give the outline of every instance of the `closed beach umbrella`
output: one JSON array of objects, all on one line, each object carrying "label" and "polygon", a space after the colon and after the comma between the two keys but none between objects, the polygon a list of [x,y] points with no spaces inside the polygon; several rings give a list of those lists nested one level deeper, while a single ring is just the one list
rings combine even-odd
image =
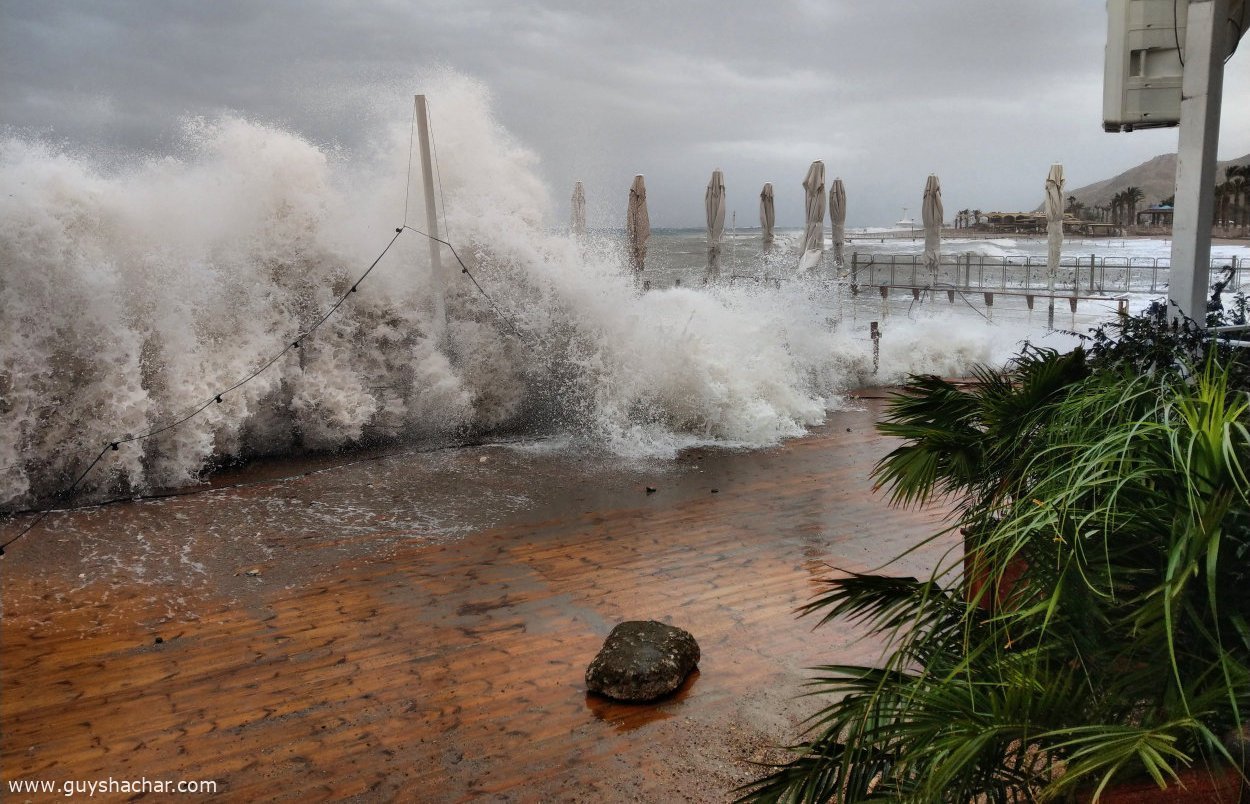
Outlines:
[{"label": "closed beach umbrella", "polygon": [[645,181],[643,175],[636,175],[629,192],[626,227],[631,251],[631,262],[635,271],[641,272],[644,268],[647,244],[650,234],[649,218],[647,209]]},{"label": "closed beach umbrella", "polygon": [[823,253],[823,225],[826,201],[824,181],[825,175],[823,162],[817,160],[812,163],[803,182],[806,195],[805,209],[806,213],[806,222],[802,255],[799,265],[799,271],[805,271],[814,268],[819,262]]},{"label": "closed beach umbrella", "polygon": [[760,194],[760,222],[763,239],[763,246],[765,253],[773,247],[774,239],[775,212],[773,184],[765,183]]},{"label": "closed beach umbrella", "polygon": [[1063,168],[1061,164],[1052,164],[1045,183],[1045,197],[1044,208],[1047,221],[1048,249],[1047,259],[1048,277],[1048,289],[1053,290],[1059,266],[1063,237],[1063,191],[1064,183]]},{"label": "closed beach umbrella", "polygon": [[939,179],[936,175],[930,175],[927,180],[924,191],[922,207],[922,219],[924,228],[925,244],[923,263],[930,271],[935,282],[940,258],[940,230],[944,216]]},{"label": "closed beach umbrella", "polygon": [[832,235],[835,263],[839,268],[844,264],[843,243],[845,235],[846,201],[844,185],[840,178],[835,178],[829,193],[829,209],[832,226]]},{"label": "closed beach umbrella", "polygon": [[586,203],[583,185],[581,181],[576,181],[574,187],[571,202],[571,222],[570,227],[573,234],[579,236],[585,235],[586,229]]},{"label": "closed beach umbrella", "polygon": [[725,221],[725,189],[723,173],[720,169],[715,169],[712,174],[705,193],[705,202],[707,229],[708,259],[707,270],[709,276],[719,276],[720,270],[721,243]]}]

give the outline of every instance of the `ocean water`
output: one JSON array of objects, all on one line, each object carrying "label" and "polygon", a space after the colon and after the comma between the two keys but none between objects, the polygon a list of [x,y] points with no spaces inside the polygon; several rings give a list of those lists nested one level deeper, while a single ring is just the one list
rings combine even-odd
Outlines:
[{"label": "ocean water", "polygon": [[[777,248],[765,257],[759,230],[744,227],[736,232],[726,231],[723,248],[722,276],[737,276],[739,281],[751,281],[762,277],[783,278],[792,276],[802,238],[802,228],[780,228],[776,230]],[[702,285],[706,275],[707,253],[705,232],[700,229],[658,230],[652,237],[647,273],[655,287],[669,287],[679,280],[684,285]],[[1079,259],[1087,265],[1091,256],[1100,264],[1148,266],[1156,263],[1165,268],[1170,261],[1171,241],[1166,239],[1138,238],[1093,238],[1068,236],[1063,243],[1063,260]],[[994,260],[1031,258],[1035,265],[1044,264],[1047,254],[1047,243],[1044,237],[1013,236],[999,237],[961,237],[943,236],[940,247],[944,258],[966,255],[983,258],[990,265]],[[849,266],[853,253],[861,254],[861,264],[871,258],[919,256],[923,251],[923,235],[918,228],[914,237],[871,237],[874,232],[893,235],[892,231],[884,228],[866,227],[847,230],[852,240],[844,245],[845,259]],[[1250,245],[1213,244],[1211,253],[1213,264],[1226,265],[1235,260],[1239,267],[1250,266]],[[833,249],[830,234],[826,231],[826,250]],[[832,253],[826,253],[826,267]]]},{"label": "ocean water", "polygon": [[[1004,360],[1025,337],[1043,337],[1040,320],[998,320],[947,307],[881,309],[845,298],[826,279],[792,276],[794,232],[784,232],[774,259],[764,260],[750,234],[725,247],[725,264],[744,279],[702,284],[703,246],[699,232],[658,232],[652,239],[645,292],[628,268],[620,236],[606,232],[578,242],[562,232],[547,188],[537,176],[534,157],[495,118],[484,86],[449,72],[429,91],[440,98],[437,134],[445,229],[486,295],[453,266],[435,277],[424,238],[406,230],[363,284],[316,333],[253,379],[184,424],[107,452],[79,487],[88,497],[192,484],[213,468],[240,458],[392,442],[441,444],[478,434],[511,433],[545,437],[567,449],[662,458],[694,443],[761,447],[801,433],[847,402],[850,388],[896,382],[912,371],[960,374],[977,363]],[[187,121],[178,155],[113,162],[58,145],[11,135],[0,148],[0,383],[0,510],[37,504],[64,489],[109,442],[154,430],[185,415],[277,354],[323,315],[392,239],[397,226],[424,222],[419,190],[406,192],[410,118],[400,113],[378,125],[372,148],[348,153],[315,145],[296,134],[235,117]],[[883,322],[877,369],[866,327],[869,318]],[[1034,248],[984,240],[968,248]],[[446,327],[437,313],[445,296]]]}]

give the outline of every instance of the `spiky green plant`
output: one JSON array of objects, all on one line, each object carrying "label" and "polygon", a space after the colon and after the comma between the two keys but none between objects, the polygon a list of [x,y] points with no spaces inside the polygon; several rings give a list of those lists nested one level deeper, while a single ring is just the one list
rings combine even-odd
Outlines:
[{"label": "spiky green plant", "polygon": [[743,791],[752,799],[771,801],[1023,801],[1102,791],[1109,782],[1141,774],[1167,786],[1183,768],[1232,760],[1222,738],[1240,726],[1250,698],[1250,597],[1245,593],[1250,545],[1250,442],[1246,392],[1229,389],[1227,371],[1213,359],[1199,370],[1144,372],[1110,368],[1090,373],[1083,355],[1029,351],[1002,380],[982,372],[973,388],[962,390],[931,378],[917,378],[891,407],[882,430],[905,438],[876,471],[897,502],[916,502],[944,492],[954,495],[959,521],[976,529],[968,571],[1007,587],[1007,598],[992,613],[966,597],[956,581],[964,565],[958,555],[943,561],[928,579],[850,575],[826,581],[826,591],[803,611],[859,621],[888,646],[881,666],[827,665],[811,683],[811,692],[833,700],[813,717],[792,761]]}]

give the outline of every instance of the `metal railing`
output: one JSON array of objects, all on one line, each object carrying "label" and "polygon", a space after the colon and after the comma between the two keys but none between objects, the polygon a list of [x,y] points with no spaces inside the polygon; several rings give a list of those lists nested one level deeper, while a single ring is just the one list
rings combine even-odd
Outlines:
[{"label": "metal railing", "polygon": [[[1061,258],[1052,289],[1049,279],[1046,256],[943,255],[935,272],[925,267],[921,255],[887,255],[853,252],[849,264],[849,280],[852,286],[924,287],[942,284],[969,290],[1057,291],[1077,295],[1103,295],[1115,293],[1161,293],[1167,288],[1171,260],[1162,257],[1068,256]],[[1225,290],[1238,291],[1250,284],[1250,261],[1231,257],[1211,260],[1211,281],[1222,280],[1231,268],[1231,277]]]},{"label": "metal railing", "polygon": [[1217,337],[1224,337],[1224,343],[1241,348],[1250,348],[1250,341],[1238,339],[1230,338],[1230,334],[1238,333],[1242,333],[1250,331],[1250,325],[1244,324],[1240,325],[1233,325],[1212,327],[1207,330],[1208,333]]}]

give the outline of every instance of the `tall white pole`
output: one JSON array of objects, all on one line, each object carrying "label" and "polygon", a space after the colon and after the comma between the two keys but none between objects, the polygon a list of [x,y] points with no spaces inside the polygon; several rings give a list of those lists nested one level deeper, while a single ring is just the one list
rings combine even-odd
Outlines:
[{"label": "tall white pole", "polygon": [[[424,192],[426,220],[426,232],[433,238],[440,238],[435,197],[426,97],[422,95],[415,95],[414,99]],[[443,271],[441,259],[441,244],[433,239],[428,239],[433,287],[435,336],[440,340],[444,337],[446,329],[446,317],[445,300],[446,278]]]},{"label": "tall white pole", "polygon": [[1224,65],[1228,39],[1229,0],[1189,0],[1182,84],[1182,94],[1169,291],[1170,304],[1204,327],[1209,279],[1211,235],[1214,213],[1214,191]]}]

